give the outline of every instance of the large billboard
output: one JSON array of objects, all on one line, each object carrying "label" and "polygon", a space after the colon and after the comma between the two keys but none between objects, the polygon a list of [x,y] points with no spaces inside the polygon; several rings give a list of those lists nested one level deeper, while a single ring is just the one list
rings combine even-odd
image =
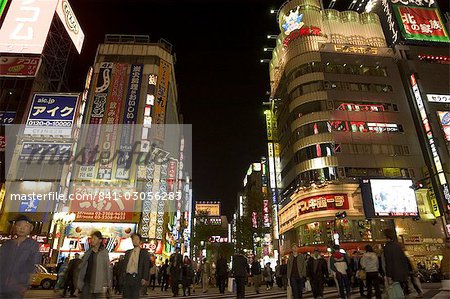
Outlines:
[{"label": "large billboard", "polygon": [[41,57],[20,57],[4,56],[0,58],[0,77],[35,77],[40,66],[41,62]]},{"label": "large billboard", "polygon": [[79,23],[72,9],[68,0],[59,0],[56,10],[57,13],[66,30],[74,45],[78,52],[80,54],[83,44],[85,35],[81,28]]},{"label": "large billboard", "polygon": [[58,0],[36,0],[32,1],[26,0],[16,0],[11,2],[0,32],[0,52],[7,53],[34,54],[41,54],[43,50],[44,46],[56,8]]},{"label": "large billboard", "polygon": [[196,202],[195,207],[195,214],[198,215],[201,213],[205,213],[209,215],[207,216],[221,216],[221,207],[220,202]]},{"label": "large billboard", "polygon": [[71,137],[77,103],[79,95],[69,94],[35,94],[30,108],[27,120],[25,125],[24,134],[34,135],[55,136]]},{"label": "large billboard", "polygon": [[418,216],[419,214],[414,190],[412,188],[414,182],[410,179],[370,179],[362,181],[361,186],[365,212],[367,218],[380,217],[396,217]]},{"label": "large billboard", "polygon": [[444,24],[440,16],[438,8],[432,8],[398,5],[394,5],[394,10],[400,29],[402,36],[407,40],[429,41],[438,42],[450,42],[450,40]]}]

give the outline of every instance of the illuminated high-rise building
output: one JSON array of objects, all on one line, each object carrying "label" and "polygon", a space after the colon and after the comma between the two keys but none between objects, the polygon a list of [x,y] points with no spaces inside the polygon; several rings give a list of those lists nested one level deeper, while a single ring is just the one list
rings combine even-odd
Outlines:
[{"label": "illuminated high-rise building", "polygon": [[[307,251],[316,246],[329,246],[337,243],[348,249],[359,249],[363,242],[383,242],[385,237],[380,234],[382,227],[401,227],[419,216],[418,209],[424,214],[431,213],[427,202],[417,199],[413,187],[414,182],[423,177],[422,169],[424,163],[409,106],[393,50],[387,45],[379,18],[376,14],[322,9],[318,0],[293,0],[287,2],[279,9],[277,18],[280,30],[270,64],[271,109],[266,111],[276,123],[276,134],[268,142],[279,147],[279,152],[273,155],[280,160],[281,190],[278,201],[280,208],[278,216],[282,244],[281,254],[288,252],[291,243],[298,243]],[[398,198],[388,190],[402,190],[402,199]],[[402,208],[394,204],[397,200],[406,203]],[[385,186],[385,190],[380,190],[380,185]],[[422,228],[431,224],[426,222]]]}]

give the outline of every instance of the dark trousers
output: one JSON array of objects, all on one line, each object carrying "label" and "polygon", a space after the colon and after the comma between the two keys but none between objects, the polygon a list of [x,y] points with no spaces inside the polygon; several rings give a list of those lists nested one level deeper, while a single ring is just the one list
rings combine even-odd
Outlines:
[{"label": "dark trousers", "polygon": [[153,273],[150,277],[149,287],[153,286],[152,287],[153,291],[155,289],[156,279],[156,275],[154,274]]},{"label": "dark trousers", "polygon": [[123,298],[130,299],[135,299],[139,298],[141,289],[140,280],[137,275],[132,275],[127,273],[125,277],[123,288]]},{"label": "dark trousers", "polygon": [[324,285],[324,278],[322,277],[312,277],[310,281],[312,292],[314,298],[321,297],[323,297]]},{"label": "dark trousers", "polygon": [[235,277],[236,287],[236,298],[241,299],[245,298],[245,277],[241,276],[237,276],[239,277]]},{"label": "dark trousers", "polygon": [[225,293],[225,286],[227,277],[225,276],[217,276],[217,282],[219,290],[220,293],[223,294]]},{"label": "dark trousers", "polygon": [[82,289],[81,297],[79,298],[86,299],[91,299],[104,298],[105,296],[105,294],[101,293],[93,293],[91,292],[91,288],[89,283],[84,283],[84,285]]},{"label": "dark trousers", "polygon": [[295,299],[301,299],[302,297],[302,293],[304,286],[304,280],[301,278],[297,278],[291,277],[290,279],[290,283],[292,290],[292,297]]},{"label": "dark trousers", "polygon": [[338,282],[339,286],[339,291],[341,299],[345,299],[349,297],[351,294],[350,283],[347,275],[344,275],[340,273],[336,273],[336,278]]},{"label": "dark trousers", "polygon": [[165,290],[166,292],[168,288],[168,275],[162,275],[161,284],[161,291]]},{"label": "dark trousers", "polygon": [[378,272],[366,272],[367,293],[368,298],[371,298],[372,296],[372,286],[374,287],[375,291],[375,295],[377,299],[381,299],[381,291],[379,283]]},{"label": "dark trousers", "polygon": [[63,294],[61,295],[65,296],[67,291],[68,289],[69,291],[71,296],[73,296],[75,292],[75,288],[74,284],[73,277],[70,277],[65,280],[63,288]]},{"label": "dark trousers", "polygon": [[355,278],[356,284],[357,284],[359,288],[359,292],[361,296],[361,298],[364,294],[364,281],[358,278]]},{"label": "dark trousers", "polygon": [[178,281],[177,277],[173,277],[173,275],[171,275],[172,280],[171,281],[171,286],[172,292],[174,296],[178,296],[179,292],[179,279]]}]

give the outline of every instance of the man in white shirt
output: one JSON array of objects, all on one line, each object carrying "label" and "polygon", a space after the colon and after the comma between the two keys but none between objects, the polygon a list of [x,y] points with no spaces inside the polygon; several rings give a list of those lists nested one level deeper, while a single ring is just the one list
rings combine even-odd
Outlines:
[{"label": "man in white shirt", "polygon": [[123,289],[123,298],[132,299],[139,298],[141,287],[147,285],[149,280],[150,257],[149,253],[145,250],[140,248],[141,242],[141,235],[135,232],[131,237],[134,248],[129,250],[125,254],[124,264],[126,273],[125,277]]}]

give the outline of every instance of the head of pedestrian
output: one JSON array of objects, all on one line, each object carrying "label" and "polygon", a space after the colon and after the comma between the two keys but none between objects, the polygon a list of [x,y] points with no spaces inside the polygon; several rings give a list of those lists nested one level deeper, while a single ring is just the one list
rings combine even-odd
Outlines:
[{"label": "head of pedestrian", "polygon": [[383,232],[387,239],[391,241],[395,241],[396,239],[396,235],[394,231],[395,230],[389,229],[384,229]]},{"label": "head of pedestrian", "polygon": [[179,247],[176,247],[175,252],[178,254],[180,254],[181,250]]},{"label": "head of pedestrian", "polygon": [[297,256],[298,252],[298,248],[297,244],[293,244],[291,247],[292,251],[292,254],[295,256]]},{"label": "head of pedestrian", "polygon": [[366,246],[365,244],[365,251],[368,252],[374,252],[373,247],[371,245],[367,244]]},{"label": "head of pedestrian", "polygon": [[131,235],[131,236],[133,247],[140,247],[142,241],[142,237],[139,233],[135,233]]},{"label": "head of pedestrian", "polygon": [[91,234],[92,243],[92,247],[97,248],[102,248],[103,246],[103,237],[101,232],[100,231],[96,231]]},{"label": "head of pedestrian", "polygon": [[315,248],[313,253],[313,257],[317,258],[320,257],[320,252],[319,248]]},{"label": "head of pedestrian", "polygon": [[24,215],[19,215],[15,220],[14,229],[15,227],[15,234],[16,234],[18,238],[25,238],[30,234],[33,229],[32,221],[26,216]]},{"label": "head of pedestrian", "polygon": [[79,259],[80,255],[79,253],[75,253],[75,256],[74,254],[75,259]]},{"label": "head of pedestrian", "polygon": [[166,266],[169,262],[169,259],[166,259],[165,262]]},{"label": "head of pedestrian", "polygon": [[188,256],[186,255],[185,254],[183,263],[186,264],[190,264],[190,260]]}]

